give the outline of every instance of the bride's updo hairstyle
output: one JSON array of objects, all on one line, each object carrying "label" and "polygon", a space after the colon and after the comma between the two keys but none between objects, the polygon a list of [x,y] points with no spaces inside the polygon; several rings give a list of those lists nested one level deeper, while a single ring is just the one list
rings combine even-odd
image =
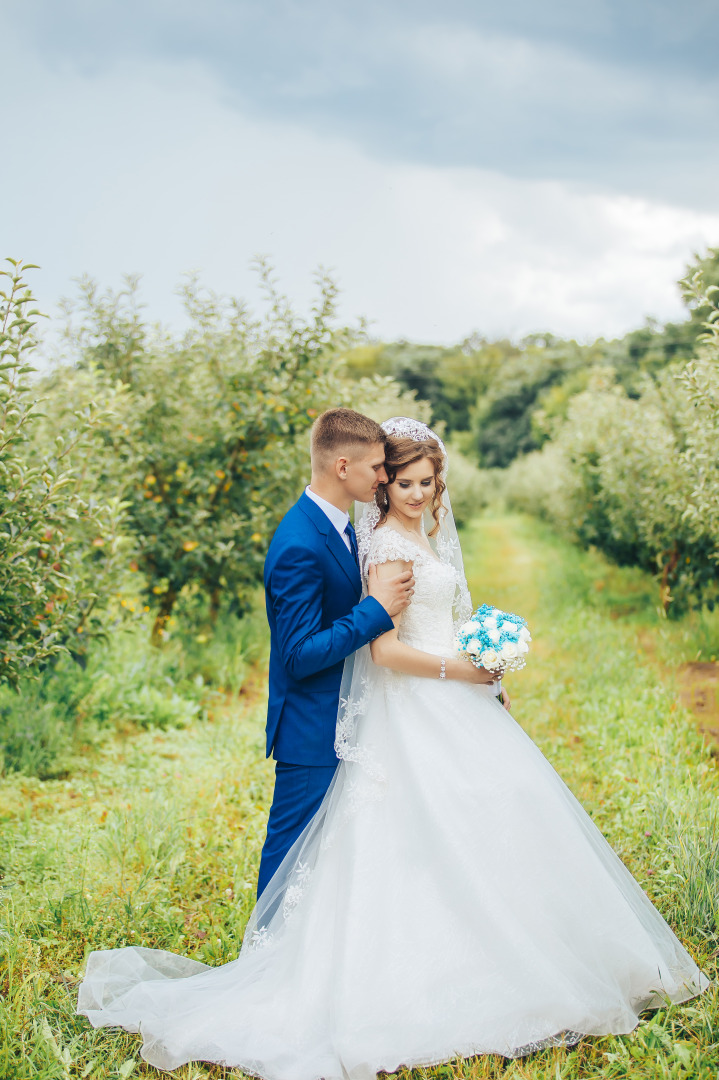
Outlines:
[{"label": "bride's updo hairstyle", "polygon": [[421,441],[405,436],[389,435],[385,444],[385,469],[388,479],[388,485],[380,483],[376,491],[375,500],[380,512],[380,525],[386,520],[390,505],[387,486],[395,482],[398,473],[406,467],[426,458],[433,465],[435,480],[435,491],[429,507],[435,523],[428,535],[434,536],[440,528],[440,510],[444,509],[441,497],[446,487],[441,475],[444,463],[444,455],[439,443],[433,438]]}]

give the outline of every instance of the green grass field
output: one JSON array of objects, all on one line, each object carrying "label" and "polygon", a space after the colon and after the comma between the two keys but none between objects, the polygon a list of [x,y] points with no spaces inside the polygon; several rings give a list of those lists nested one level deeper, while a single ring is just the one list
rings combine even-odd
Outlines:
[{"label": "green grass field", "polygon": [[[240,695],[214,695],[202,718],[183,728],[131,728],[89,744],[70,760],[69,774],[52,780],[11,773],[0,787],[0,857],[3,879],[0,1078],[120,1078],[161,1075],[138,1059],[139,1038],[114,1031],[94,1032],[74,1011],[77,984],[88,950],[138,943],[180,951],[212,964],[235,957],[253,900],[257,866],[272,789],[272,771],[263,754],[264,672],[260,661],[246,678]],[[513,697],[513,712],[580,799],[642,885],[708,974],[715,976],[719,946],[719,784],[715,759],[677,699],[677,669],[683,662],[711,658],[719,642],[719,617],[695,615],[673,623],[657,615],[653,582],[636,571],[618,570],[593,553],[581,553],[527,518],[497,516],[484,518],[465,533],[464,550],[473,598],[515,610],[527,616],[535,639],[529,665],[506,683]],[[713,988],[693,1002],[647,1014],[632,1036],[586,1040],[573,1050],[553,1050],[519,1061],[478,1059],[427,1070],[426,1076],[479,1078],[682,1077],[715,1080],[719,1063],[719,1001]],[[183,1080],[237,1075],[230,1070],[197,1064],[176,1071]],[[126,678],[141,680],[153,669],[136,663]]]}]

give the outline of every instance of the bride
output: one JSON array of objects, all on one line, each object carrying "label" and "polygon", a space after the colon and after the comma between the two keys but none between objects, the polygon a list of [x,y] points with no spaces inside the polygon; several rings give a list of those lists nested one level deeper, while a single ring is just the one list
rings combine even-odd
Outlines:
[{"label": "bride", "polygon": [[389,576],[411,563],[415,579],[415,595],[394,628],[347,660],[335,739],[340,765],[324,801],[259,898],[237,960],[216,968],[167,952],[136,947],[90,953],[77,1009],[96,1027],[116,1025],[142,1034],[144,1060],[167,1071],[193,1059],[217,1062],[272,1080],[372,1080],[378,1072],[491,1053],[513,1058],[550,1045],[573,1045],[583,1035],[624,1034],[636,1027],[641,1010],[688,1000],[710,984],[539,750],[494,696],[491,687],[453,678],[460,663],[453,646],[455,628],[472,612],[446,486],[447,458],[440,440],[423,424],[397,417],[387,423],[387,483],[356,520],[362,572],[374,563]]}]

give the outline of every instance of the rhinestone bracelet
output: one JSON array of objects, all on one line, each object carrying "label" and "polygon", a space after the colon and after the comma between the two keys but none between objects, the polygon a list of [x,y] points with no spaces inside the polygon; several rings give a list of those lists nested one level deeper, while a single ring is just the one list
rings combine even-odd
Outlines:
[{"label": "rhinestone bracelet", "polygon": [[446,658],[442,657],[441,661],[439,679],[446,679]]}]

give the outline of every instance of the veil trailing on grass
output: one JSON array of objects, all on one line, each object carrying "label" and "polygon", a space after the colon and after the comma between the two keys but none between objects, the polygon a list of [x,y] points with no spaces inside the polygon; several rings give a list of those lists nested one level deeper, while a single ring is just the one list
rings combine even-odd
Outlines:
[{"label": "veil trailing on grass", "polygon": [[[258,902],[246,932],[244,948],[254,948],[272,938],[300,900],[321,849],[333,843],[344,822],[364,805],[382,799],[385,785],[384,768],[374,746],[364,744],[358,734],[358,726],[374,695],[387,681],[387,672],[373,664],[368,643],[345,661],[341,686],[335,737],[335,750],[344,767],[336,776],[318,813],[288,854]],[[452,511],[447,478],[449,463],[446,449],[441,439],[425,423],[406,417],[394,417],[381,424],[387,435],[411,438],[419,442],[435,440],[442,451],[443,463],[440,475],[445,485],[439,515],[439,528],[434,536],[429,535],[436,523],[426,510],[423,529],[438,562],[452,568],[455,576],[453,616],[456,631],[472,614],[471,599],[465,575],[460,542]],[[367,596],[367,578],[372,537],[381,517],[379,507],[373,503],[355,503],[355,523],[362,580],[362,597]],[[331,812],[342,786],[346,789],[341,813]]]}]

